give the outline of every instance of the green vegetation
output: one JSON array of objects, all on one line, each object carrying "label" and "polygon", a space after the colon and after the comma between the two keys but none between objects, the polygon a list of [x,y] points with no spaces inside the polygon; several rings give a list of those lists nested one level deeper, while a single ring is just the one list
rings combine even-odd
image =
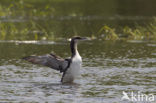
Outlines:
[{"label": "green vegetation", "polygon": [[100,34],[100,37],[105,40],[156,40],[156,19],[155,17],[152,23],[146,25],[145,27],[141,26],[136,26],[135,28],[131,28],[127,26],[123,28],[122,27],[119,31],[121,32],[118,33],[115,28],[111,28],[107,26],[103,26],[99,31],[98,34]]},{"label": "green vegetation", "polygon": [[[48,27],[48,25],[45,27],[44,27],[36,22],[32,21],[30,21],[24,24],[20,23],[8,22],[0,22],[0,40],[27,40],[31,39],[36,40],[41,40],[45,39],[52,40],[56,40],[55,35],[50,29],[50,27]],[[123,28],[120,28],[119,32],[117,32],[115,28],[112,28],[108,26],[103,26],[96,34],[92,34],[90,37],[107,40],[156,40],[156,19],[154,19],[154,21],[150,24],[144,27],[140,26],[136,26],[135,30],[127,26]]]},{"label": "green vegetation", "polygon": [[34,5],[24,1],[25,0],[18,0],[20,1],[14,0],[12,1],[11,1],[9,5],[4,5],[0,4],[0,15],[1,17],[4,16],[2,17],[16,16],[14,17],[19,16],[27,17],[38,16],[47,16],[51,14],[55,11],[54,8],[47,4],[40,8],[36,7],[36,5]]},{"label": "green vegetation", "polygon": [[[63,8],[58,8],[57,3],[60,2],[66,2],[63,0],[59,0],[55,5],[51,6],[52,2],[51,5],[48,0],[46,2],[46,4],[42,4],[46,1],[41,0],[37,1],[33,0],[31,1],[23,0],[17,1],[19,0],[6,1],[11,3],[4,5],[0,4],[0,40],[52,40],[56,40],[56,38],[61,37],[69,37],[77,35],[88,36],[95,38],[107,40],[156,40],[156,18],[153,18],[153,21],[145,26],[135,26],[135,28],[132,28],[128,26],[116,28],[111,27],[106,25],[100,28],[96,28],[96,29],[92,31],[92,28],[88,29],[88,32],[83,26],[85,25],[78,23],[81,24],[78,28],[77,23],[73,24],[71,23],[70,27],[66,27],[69,26],[63,21],[62,23],[60,14],[69,15],[69,17],[73,17],[81,15],[81,16],[86,14],[80,13],[81,9],[75,8],[75,11],[67,9],[65,14],[64,11],[57,11]],[[59,17],[60,15],[60,21],[55,20],[51,21],[50,17],[54,16],[53,15],[57,17],[58,16]],[[67,18],[62,18],[68,21],[68,17],[67,15]],[[56,3],[56,0],[51,1]],[[78,3],[79,0],[74,1]],[[73,3],[73,2],[69,0],[69,1]],[[87,24],[86,27],[88,26]]]},{"label": "green vegetation", "polygon": [[[25,23],[24,25],[20,23],[21,24],[17,23],[7,22],[8,23],[4,22],[0,22],[0,40],[29,40],[30,38],[34,40],[37,40],[46,39],[48,36],[48,35],[45,29],[38,24],[32,21],[28,22],[30,23]],[[49,39],[53,39],[53,37],[52,37]],[[50,34],[49,36],[50,37]]]}]

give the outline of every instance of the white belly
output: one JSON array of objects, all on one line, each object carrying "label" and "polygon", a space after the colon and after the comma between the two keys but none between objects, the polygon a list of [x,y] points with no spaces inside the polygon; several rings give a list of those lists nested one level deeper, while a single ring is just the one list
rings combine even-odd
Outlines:
[{"label": "white belly", "polygon": [[73,58],[69,68],[67,70],[65,76],[64,74],[63,82],[73,82],[74,80],[75,79],[80,76],[80,69],[82,64],[82,60],[80,56],[81,55],[78,55]]}]

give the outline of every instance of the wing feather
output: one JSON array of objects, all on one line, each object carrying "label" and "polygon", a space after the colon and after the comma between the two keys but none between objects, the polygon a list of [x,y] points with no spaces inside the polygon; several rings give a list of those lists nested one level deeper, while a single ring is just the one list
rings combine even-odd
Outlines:
[{"label": "wing feather", "polygon": [[69,65],[70,59],[63,59],[53,54],[46,54],[48,55],[36,56],[32,56],[24,57],[23,59],[30,62],[34,64],[38,64],[52,68],[61,72],[64,72]]}]

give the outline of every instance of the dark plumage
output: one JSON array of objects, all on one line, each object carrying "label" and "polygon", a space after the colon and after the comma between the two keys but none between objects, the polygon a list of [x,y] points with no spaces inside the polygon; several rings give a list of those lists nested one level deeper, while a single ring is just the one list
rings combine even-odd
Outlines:
[{"label": "dark plumage", "polygon": [[[62,83],[67,70],[70,66],[74,57],[75,57],[76,53],[78,53],[77,48],[77,41],[80,40],[86,40],[86,38],[78,37],[73,37],[70,44],[71,51],[72,55],[70,59],[64,59],[55,55],[51,53],[52,54],[48,54],[40,56],[32,56],[24,57],[23,59],[30,62],[34,64],[38,64],[49,67],[53,69],[57,70],[61,72],[63,72],[62,78],[61,81]],[[69,75],[71,74],[69,73],[68,73]]]},{"label": "dark plumage", "polygon": [[52,68],[61,72],[64,72],[67,67],[69,64],[69,60],[67,59],[63,59],[53,54],[46,54],[48,55],[36,56],[32,56],[24,57],[23,59],[28,61],[34,64],[38,64],[46,66]]}]

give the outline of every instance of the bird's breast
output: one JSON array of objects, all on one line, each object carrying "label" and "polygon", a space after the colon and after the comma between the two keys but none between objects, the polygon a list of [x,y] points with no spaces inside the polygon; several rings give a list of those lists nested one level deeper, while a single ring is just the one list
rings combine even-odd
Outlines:
[{"label": "bird's breast", "polygon": [[81,56],[77,56],[73,57],[69,68],[67,70],[63,80],[64,82],[71,81],[72,81],[76,78],[80,76],[80,70],[82,63],[82,61]]},{"label": "bird's breast", "polygon": [[70,65],[70,71],[72,75],[72,76],[77,77],[79,74],[80,76],[80,67],[81,69],[82,61],[81,56],[75,56],[72,60],[71,64]]},{"label": "bird's breast", "polygon": [[78,52],[76,52],[76,54],[71,60],[71,61],[70,65],[65,74],[63,78],[63,82],[70,82],[74,81],[74,79],[80,76],[80,70],[82,63],[82,59]]},{"label": "bird's breast", "polygon": [[78,54],[76,55],[72,58],[72,62],[75,63],[79,63],[77,64],[81,63],[80,64],[82,63],[82,59],[80,55]]}]

